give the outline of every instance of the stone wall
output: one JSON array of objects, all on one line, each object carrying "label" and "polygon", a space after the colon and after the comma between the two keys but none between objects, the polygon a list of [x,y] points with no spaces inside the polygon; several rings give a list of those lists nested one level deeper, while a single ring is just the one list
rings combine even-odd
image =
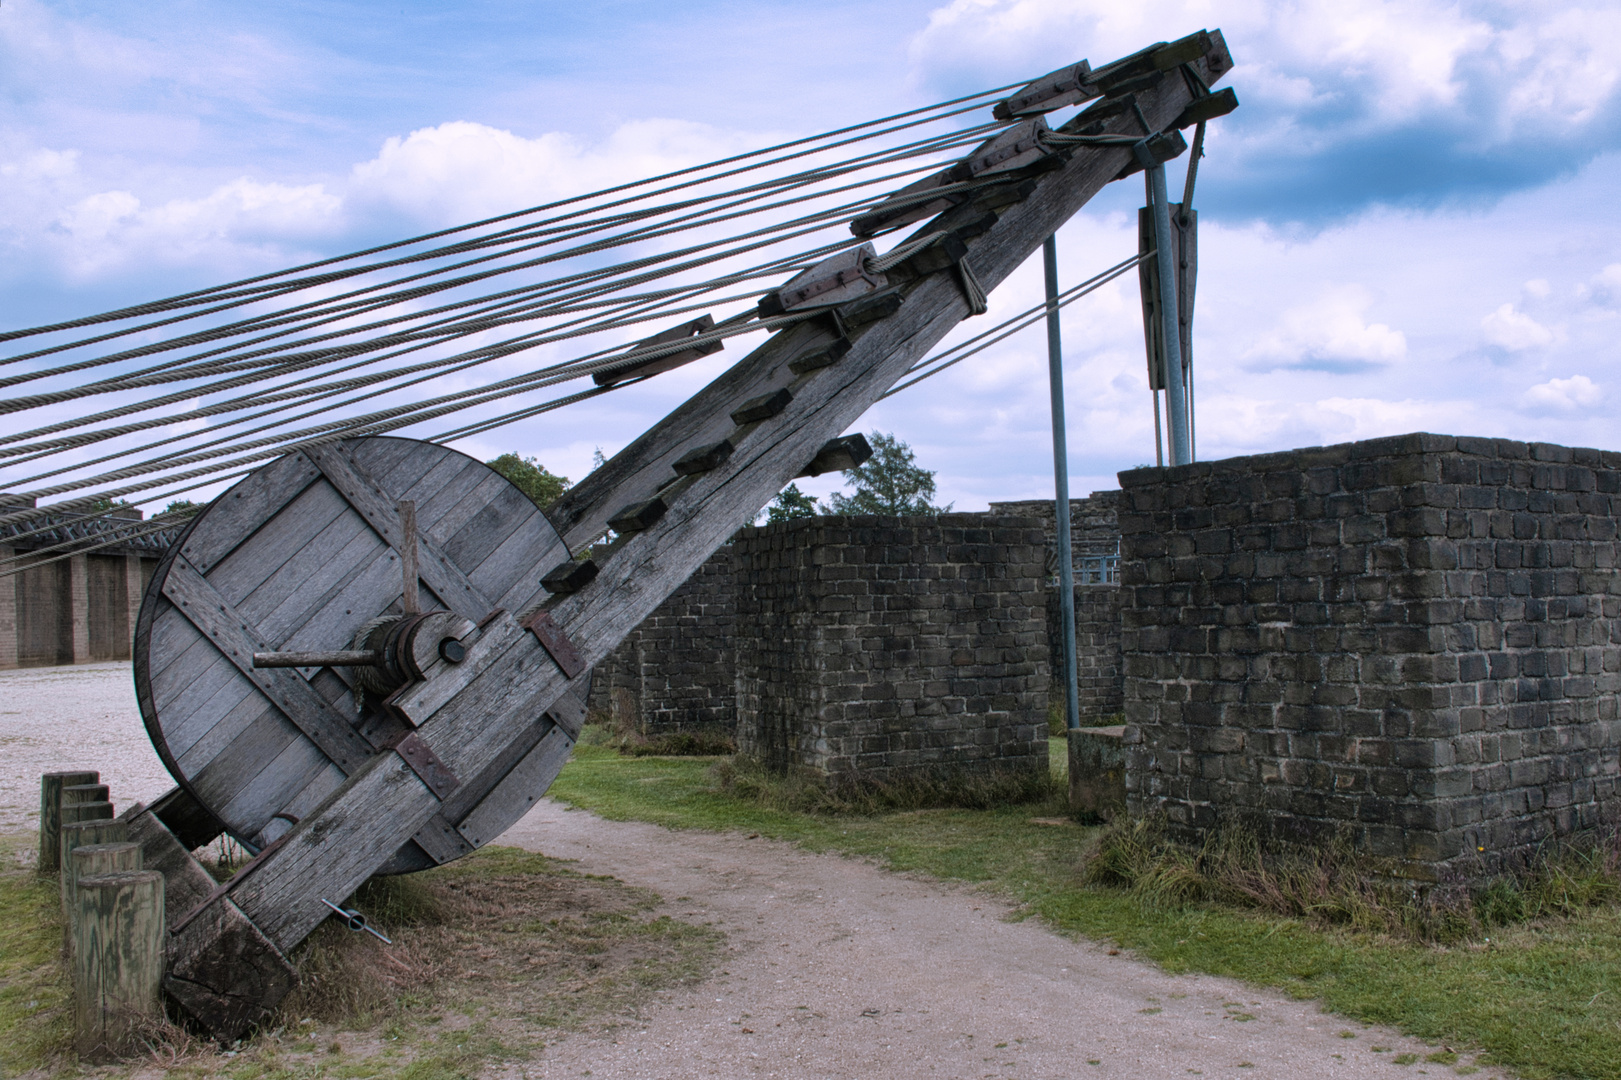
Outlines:
[{"label": "stone wall", "polygon": [[1225,820],[1244,820],[1285,840],[1308,841],[1347,827],[1367,851],[1399,859],[1416,878],[1468,873],[1523,857],[1545,840],[1601,824],[1616,811],[1621,754],[1616,692],[1621,679],[1620,454],[1540,444],[1420,434],[1122,475],[1123,627],[1129,804],[1133,816],[1162,811],[1179,834],[1194,840]]},{"label": "stone wall", "polygon": [[732,546],[737,599],[738,742],[740,751],[778,770],[796,769],[837,781],[857,777],[888,782],[939,771],[1046,770],[1047,647],[1042,579],[1043,533],[1038,519],[974,514],[948,514],[935,518],[819,517],[741,531]]},{"label": "stone wall", "polygon": [[634,730],[644,735],[706,730],[734,733],[736,728],[735,592],[731,569],[731,545],[718,549],[688,580],[673,593],[594,670],[588,708],[611,721],[621,730]]},{"label": "stone wall", "polygon": [[[1121,589],[1112,583],[1074,586],[1075,639],[1079,712],[1082,727],[1116,723],[1124,711],[1124,668],[1121,645]],[[1063,685],[1063,648],[1061,590],[1048,588],[1046,599],[1046,621],[1049,646],[1049,669],[1052,674],[1050,705],[1061,716],[1064,708]]]},{"label": "stone wall", "polygon": [[[1083,726],[1116,722],[1123,710],[1124,669],[1121,654],[1118,580],[1115,575],[1120,542],[1119,520],[1121,491],[1101,491],[1070,502],[1072,556],[1074,560],[1077,675],[1080,721]],[[990,503],[992,512],[1040,518],[1046,539],[1047,630],[1049,636],[1050,706],[1060,718],[1064,707],[1062,619],[1056,555],[1056,527],[1055,500]]]}]

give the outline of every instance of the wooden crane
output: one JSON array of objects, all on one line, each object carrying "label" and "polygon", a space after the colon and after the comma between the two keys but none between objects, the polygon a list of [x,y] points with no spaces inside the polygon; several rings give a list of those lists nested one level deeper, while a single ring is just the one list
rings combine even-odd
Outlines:
[{"label": "wooden crane", "polygon": [[[565,495],[545,514],[488,467],[444,446],[394,437],[358,438],[290,453],[244,478],[196,516],[160,562],[141,607],[134,660],[140,707],[153,742],[180,788],[127,816],[149,866],[166,872],[171,951],[167,992],[221,1039],[234,1039],[267,1014],[296,982],[286,956],[369,876],[440,865],[495,839],[531,807],[560,771],[580,730],[590,670],[791,478],[856,462],[860,441],[836,438],[968,314],[1063,223],[1109,182],[1175,156],[1186,146],[1178,130],[1231,110],[1237,100],[1209,89],[1233,64],[1219,32],[1201,32],[1093,70],[1083,61],[1036,81],[996,107],[1005,128],[953,167],[909,187],[852,224],[859,238],[922,220],[906,258],[881,267],[867,244],[834,256],[765,296],[761,313],[816,311],[774,335]],[[225,830],[258,852],[230,881],[217,886],[188,853]],[[573,558],[612,526],[618,538],[599,560]],[[1044,113],[1099,99],[1050,132]]]}]

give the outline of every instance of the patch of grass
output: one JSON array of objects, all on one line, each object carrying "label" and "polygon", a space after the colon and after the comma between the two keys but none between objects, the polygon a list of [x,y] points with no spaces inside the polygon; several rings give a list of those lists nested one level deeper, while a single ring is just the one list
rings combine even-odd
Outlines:
[{"label": "patch of grass", "polygon": [[932,809],[952,807],[986,809],[999,806],[1051,802],[1062,788],[1049,769],[1036,772],[995,771],[986,773],[942,772],[891,782],[829,783],[815,776],[775,774],[744,759],[724,758],[716,762],[710,773],[721,793],[739,801],[752,802],[764,808],[828,815],[869,815],[882,812]]},{"label": "patch of grass", "polygon": [[1234,906],[1212,898],[1154,899],[1086,880],[1086,865],[1100,845],[1102,829],[1041,827],[1032,817],[1066,812],[1057,793],[1047,803],[974,810],[958,808],[841,815],[813,814],[726,794],[703,759],[630,759],[600,748],[582,747],[551,789],[554,796],[612,819],[650,821],[674,827],[755,832],[815,849],[872,858],[894,869],[984,884],[1060,930],[1110,942],[1175,972],[1205,972],[1277,988],[1300,998],[1317,998],[1333,1011],[1367,1022],[1389,1025],[1438,1044],[1480,1048],[1488,1060],[1529,1078],[1621,1076],[1621,1026],[1613,1019],[1621,994],[1621,912],[1611,906],[1567,908],[1573,913],[1513,924],[1477,939],[1445,947],[1314,918]]},{"label": "patch of grass", "polygon": [[[328,919],[294,954],[301,982],[265,1029],[227,1052],[170,1024],[155,1028],[144,1058],[96,1072],[114,1078],[157,1066],[180,1080],[364,1080],[459,1080],[481,1074],[489,1061],[523,1059],[559,1031],[619,1024],[660,988],[704,978],[718,954],[721,932],[654,914],[660,898],[612,878],[578,873],[558,861],[512,849],[489,847],[449,865],[416,875],[372,879],[349,902],[395,943],[391,946]],[[77,1076],[81,1070],[71,1055],[71,991],[60,958],[62,932],[56,880],[37,876],[18,856],[22,837],[0,838],[0,1075]]]},{"label": "patch of grass", "polygon": [[45,877],[35,873],[31,838],[20,836],[0,836],[0,1075],[11,1076],[47,1067],[67,1053],[71,1038],[71,985],[61,958],[63,931],[60,896],[55,876]]}]

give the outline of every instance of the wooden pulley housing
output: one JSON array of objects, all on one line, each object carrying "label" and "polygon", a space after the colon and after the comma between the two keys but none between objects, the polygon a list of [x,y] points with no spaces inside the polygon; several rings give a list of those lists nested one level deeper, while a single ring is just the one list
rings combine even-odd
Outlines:
[{"label": "wooden pulley housing", "polygon": [[[135,678],[143,720],[159,755],[177,782],[228,832],[254,852],[273,844],[375,754],[398,752],[426,778],[435,765],[407,718],[390,704],[394,694],[453,676],[478,640],[479,626],[501,609],[516,615],[545,597],[535,568],[567,559],[565,546],[543,514],[518,488],[482,463],[437,444],[390,437],[347,440],[285,456],[243,479],[194,517],[160,563],[145,595],[135,638]],[[495,837],[530,807],[561,766],[584,717],[583,689],[539,716],[499,766],[473,777],[437,776],[447,798],[442,813],[384,863],[384,873],[421,869],[459,857]]]}]

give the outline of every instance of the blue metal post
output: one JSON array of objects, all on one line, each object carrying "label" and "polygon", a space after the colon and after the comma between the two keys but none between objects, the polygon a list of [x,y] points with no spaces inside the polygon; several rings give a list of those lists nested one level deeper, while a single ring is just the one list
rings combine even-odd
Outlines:
[{"label": "blue metal post", "polygon": [[1079,729],[1074,600],[1074,584],[1064,395],[1056,244],[1056,235],[1049,235],[1043,246],[1047,308],[1046,312],[1055,476],[1056,550],[1058,564],[1063,644],[1067,729]]}]

